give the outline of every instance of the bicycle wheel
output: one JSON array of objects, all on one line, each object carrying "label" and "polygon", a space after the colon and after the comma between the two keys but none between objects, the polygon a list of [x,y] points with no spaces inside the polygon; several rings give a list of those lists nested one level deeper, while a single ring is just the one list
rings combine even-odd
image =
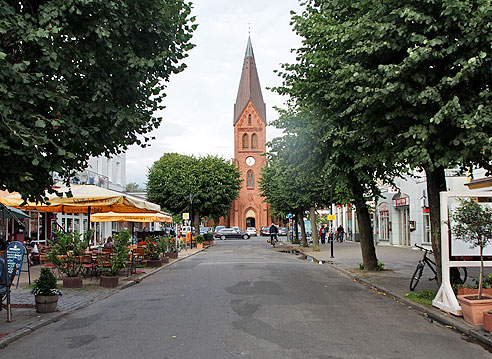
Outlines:
[{"label": "bicycle wheel", "polygon": [[422,275],[423,269],[424,269],[424,265],[421,263],[419,263],[416,268],[411,280],[410,287],[410,291],[414,291]]},{"label": "bicycle wheel", "polygon": [[467,268],[465,267],[460,267],[458,268],[460,275],[460,277],[464,285],[465,282],[466,284],[467,276]]}]

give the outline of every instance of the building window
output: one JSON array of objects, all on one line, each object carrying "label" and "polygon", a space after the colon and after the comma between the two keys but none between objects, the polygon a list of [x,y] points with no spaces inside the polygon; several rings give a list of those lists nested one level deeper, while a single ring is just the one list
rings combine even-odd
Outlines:
[{"label": "building window", "polygon": [[242,138],[242,148],[244,149],[248,149],[249,145],[249,141],[248,136],[247,134],[244,134]]},{"label": "building window", "polygon": [[251,115],[250,113],[248,116],[248,123],[250,126],[252,122]]},{"label": "building window", "polygon": [[424,224],[424,230],[423,243],[431,243],[431,232],[430,219],[429,212],[424,212],[423,216]]},{"label": "building window", "polygon": [[250,171],[248,171],[247,176],[247,187],[254,187],[254,182],[253,173],[250,169]]},{"label": "building window", "polygon": [[258,146],[257,142],[258,144],[257,136],[256,134],[252,134],[251,139],[251,148],[253,149],[257,149],[257,144]]}]

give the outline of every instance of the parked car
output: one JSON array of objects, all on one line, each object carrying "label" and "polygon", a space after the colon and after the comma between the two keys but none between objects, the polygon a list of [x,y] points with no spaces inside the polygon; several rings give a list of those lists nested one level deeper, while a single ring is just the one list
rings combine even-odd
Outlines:
[{"label": "parked car", "polygon": [[260,233],[263,236],[269,236],[270,232],[270,227],[262,227]]},{"label": "parked car", "polygon": [[238,231],[236,232],[241,232],[241,229],[238,227],[232,227],[232,229]]},{"label": "parked car", "polygon": [[217,236],[219,231],[224,228],[226,227],[224,226],[216,226],[214,232],[214,236]]},{"label": "parked car", "polygon": [[249,234],[248,234],[244,232],[239,232],[232,228],[222,228],[218,233],[214,235],[215,238],[223,240],[227,239],[231,239],[235,238],[240,239],[248,239],[250,238]]},{"label": "parked car", "polygon": [[278,233],[279,236],[287,236],[288,234],[288,228],[286,227],[280,227]]},{"label": "parked car", "polygon": [[248,234],[251,236],[257,236],[257,232],[256,228],[252,227],[247,227],[246,232]]}]

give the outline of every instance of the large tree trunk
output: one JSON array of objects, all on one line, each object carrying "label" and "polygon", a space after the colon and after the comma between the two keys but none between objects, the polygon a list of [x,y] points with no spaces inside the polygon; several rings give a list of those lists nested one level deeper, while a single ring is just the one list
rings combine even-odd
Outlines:
[{"label": "large tree trunk", "polygon": [[302,246],[306,247],[308,246],[307,241],[306,233],[305,228],[304,217],[302,211],[299,216],[301,218],[299,218],[301,229],[301,244]]},{"label": "large tree trunk", "polygon": [[436,168],[433,170],[425,170],[426,174],[430,221],[431,229],[431,235],[432,247],[436,264],[437,278],[439,286],[442,279],[441,256],[441,228],[440,205],[440,191],[446,191],[446,185],[445,172],[444,168]]},{"label": "large tree trunk", "polygon": [[315,207],[311,206],[309,211],[310,213],[311,229],[313,244],[313,251],[317,252],[320,251],[319,247],[318,230],[317,232],[316,218]]},{"label": "large tree trunk", "polygon": [[294,225],[295,241],[297,243],[299,243],[298,225],[298,216],[296,213],[294,216]]},{"label": "large tree trunk", "polygon": [[193,225],[195,229],[195,237],[200,234],[200,215],[198,210],[195,210],[193,214]]},{"label": "large tree trunk", "polygon": [[354,201],[356,208],[360,242],[364,269],[369,271],[373,271],[377,269],[378,260],[376,254],[373,237],[370,214],[364,196],[364,189],[355,176],[352,179],[352,189],[354,197]]}]

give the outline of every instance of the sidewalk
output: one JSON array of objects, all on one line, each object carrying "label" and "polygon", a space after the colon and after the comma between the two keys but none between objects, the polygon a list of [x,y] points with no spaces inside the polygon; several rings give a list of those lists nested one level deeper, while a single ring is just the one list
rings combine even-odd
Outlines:
[{"label": "sidewalk", "polygon": [[[120,283],[118,287],[113,289],[100,288],[98,279],[84,279],[84,284],[83,288],[77,289],[62,289],[63,294],[59,299],[56,313],[37,313],[34,307],[34,297],[30,292],[27,272],[21,274],[18,288],[12,287],[11,299],[12,305],[12,322],[7,323],[7,312],[4,310],[0,311],[0,349],[23,336],[28,334],[46,325],[59,320],[73,311],[87,306],[96,301],[106,298],[120,290],[127,288],[141,282],[145,278],[181,260],[204,250],[195,248],[182,250],[179,254],[178,259],[172,260],[169,263],[157,268],[146,267],[143,273],[139,273],[130,277],[120,276]],[[40,266],[35,266],[31,268],[31,282],[39,276],[40,270]]]},{"label": "sidewalk", "polygon": [[[360,244],[352,242],[334,243],[334,258],[330,258],[330,244],[320,245],[321,252],[314,252],[310,246],[305,248],[286,242],[282,242],[282,246],[277,247],[279,251],[292,250],[299,251],[301,255],[305,255],[310,260],[327,263],[340,272],[367,286],[381,294],[407,305],[421,312],[426,316],[448,327],[455,329],[476,339],[492,348],[492,334],[486,332],[480,327],[468,324],[463,318],[452,315],[433,307],[429,307],[416,303],[405,298],[405,294],[409,292],[409,284],[418,262],[424,256],[421,251],[406,247],[399,247],[384,245],[375,246],[378,260],[384,264],[384,271],[370,273],[359,270],[359,263],[362,263]],[[426,266],[421,279],[418,284],[416,291],[427,289],[438,289],[436,281],[427,280],[434,275]],[[469,276],[477,278],[478,274],[469,271]]]}]

